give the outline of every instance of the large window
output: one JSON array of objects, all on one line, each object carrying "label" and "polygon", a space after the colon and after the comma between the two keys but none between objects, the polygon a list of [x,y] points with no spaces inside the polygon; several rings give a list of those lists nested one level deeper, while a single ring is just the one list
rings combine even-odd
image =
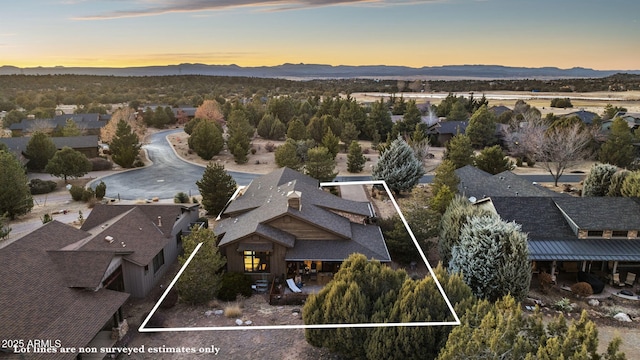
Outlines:
[{"label": "large window", "polygon": [[270,272],[269,259],[269,253],[265,252],[249,251],[244,251],[244,272]]},{"label": "large window", "polygon": [[161,268],[164,263],[165,262],[163,249],[154,257],[153,261],[154,273],[155,273]]}]

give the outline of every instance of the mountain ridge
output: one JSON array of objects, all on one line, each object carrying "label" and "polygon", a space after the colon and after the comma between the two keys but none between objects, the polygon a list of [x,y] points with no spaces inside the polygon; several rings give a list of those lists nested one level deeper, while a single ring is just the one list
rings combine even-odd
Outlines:
[{"label": "mountain ridge", "polygon": [[66,67],[62,66],[48,67],[19,67],[8,65],[0,66],[0,75],[88,75],[111,76],[166,76],[189,75],[253,77],[268,78],[278,78],[306,80],[316,79],[373,78],[424,78],[435,79],[457,78],[480,79],[510,79],[577,78],[597,78],[610,76],[619,73],[640,74],[640,70],[596,70],[588,68],[576,67],[565,69],[554,67],[514,67],[498,65],[449,65],[414,68],[406,66],[378,65],[363,65],[355,66],[349,65],[301,64],[286,63],[275,66],[242,67],[235,64],[225,65],[210,65],[198,63],[183,63],[174,65],[131,67],[118,68],[112,67]]}]

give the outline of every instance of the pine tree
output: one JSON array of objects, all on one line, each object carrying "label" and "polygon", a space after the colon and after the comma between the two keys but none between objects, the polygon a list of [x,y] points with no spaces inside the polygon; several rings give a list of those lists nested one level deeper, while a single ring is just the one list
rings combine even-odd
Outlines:
[{"label": "pine tree", "polygon": [[237,186],[235,181],[225,170],[223,165],[216,163],[209,163],[204,172],[202,179],[196,182],[202,198],[202,204],[207,212],[214,215],[218,215],[224,208],[226,204],[236,190]]},{"label": "pine tree", "polygon": [[349,146],[349,150],[347,157],[347,170],[352,173],[358,173],[362,171],[364,167],[366,160],[365,156],[363,154],[362,149],[360,145],[357,141],[353,140]]},{"label": "pine tree", "polygon": [[337,155],[339,151],[339,138],[335,136],[333,132],[330,127],[329,127],[325,133],[322,140],[322,145],[328,149],[328,150],[332,155],[334,159]]},{"label": "pine tree", "polygon": [[631,172],[627,170],[622,170],[613,174],[611,178],[611,182],[608,190],[606,196],[621,197],[622,195],[621,191],[622,185],[627,176],[631,174]]},{"label": "pine tree", "polygon": [[601,162],[615,165],[624,168],[629,167],[635,158],[636,156],[635,150],[633,144],[633,137],[626,122],[620,118],[615,118],[611,127],[611,131],[605,143],[601,146],[598,154],[598,158]]},{"label": "pine tree", "polygon": [[613,176],[616,172],[618,170],[616,166],[609,164],[597,164],[592,167],[583,184],[582,196],[587,197],[606,196],[610,188]]},{"label": "pine tree", "polygon": [[508,223],[495,216],[482,216],[478,217],[470,217],[462,227],[459,241],[451,250],[451,259],[449,266],[452,272],[461,272],[466,282],[477,297],[494,301],[509,293],[518,300],[524,299],[529,290],[531,277],[530,262],[528,255],[527,235],[521,232],[521,226],[513,222]]},{"label": "pine tree", "polygon": [[478,110],[474,112],[470,119],[467,127],[465,133],[470,139],[473,146],[477,148],[483,148],[495,144],[496,138],[495,139],[496,125],[496,119],[493,113],[489,112],[487,106],[483,105]]},{"label": "pine tree", "polygon": [[457,169],[468,165],[472,165],[474,161],[474,152],[470,138],[466,135],[462,134],[457,134],[446,143],[444,156],[443,159],[452,161]]},{"label": "pine tree", "polygon": [[[248,155],[250,148],[251,139],[254,133],[254,128],[250,125],[245,113],[241,110],[233,110],[229,116],[227,126],[229,137],[227,143],[229,150],[234,156],[235,163],[242,164],[248,162]],[[278,124],[277,120],[273,125]]]},{"label": "pine tree", "polygon": [[297,119],[293,119],[289,124],[287,131],[287,137],[296,141],[301,140],[305,140],[307,137],[307,132],[306,128],[304,124],[301,120]]},{"label": "pine tree", "polygon": [[287,167],[296,171],[300,171],[303,165],[297,153],[297,147],[296,142],[289,138],[283,145],[278,146],[275,152],[275,160],[276,164],[280,167]]},{"label": "pine tree", "polygon": [[15,219],[16,216],[25,214],[31,211],[33,207],[33,199],[28,184],[28,179],[24,169],[20,163],[11,152],[4,151],[0,151],[0,187],[0,216],[6,216],[11,219]]},{"label": "pine tree", "polygon": [[63,177],[66,185],[68,177],[77,178],[84,176],[92,169],[92,165],[85,155],[65,145],[61,150],[57,151],[51,160],[50,160],[45,168],[45,172],[57,177]]},{"label": "pine tree", "polygon": [[475,158],[475,166],[479,169],[494,175],[502,172],[511,170],[513,163],[507,158],[499,145],[495,145],[493,146],[484,148]]},{"label": "pine tree", "polygon": [[326,147],[320,146],[308,150],[308,159],[305,164],[304,168],[305,170],[305,174],[310,176],[322,182],[332,181],[338,173],[334,171],[336,166],[335,158]]},{"label": "pine tree", "polygon": [[109,145],[113,161],[124,168],[128,168],[132,167],[141,147],[138,137],[129,125],[124,119],[120,119],[118,123],[115,135]]},{"label": "pine tree", "polygon": [[412,149],[402,138],[398,137],[380,157],[372,172],[372,178],[375,180],[384,180],[392,191],[397,194],[403,191],[410,191],[419,181],[424,174],[424,169],[421,161],[415,155]]},{"label": "pine tree", "polygon": [[457,188],[460,181],[458,177],[455,173],[456,168],[453,162],[449,160],[444,160],[435,168],[435,174],[433,180],[431,184],[431,191],[433,195],[437,194],[442,186],[446,185],[449,189],[451,191],[457,192]]},{"label": "pine tree", "polygon": [[184,254],[178,257],[180,265],[183,265],[195,249],[198,244],[202,243],[200,248],[180,277],[176,285],[178,290],[180,300],[189,304],[204,304],[213,299],[221,285],[222,274],[221,269],[226,263],[226,258],[220,254],[216,245],[216,236],[212,230],[202,227],[194,226],[191,230],[190,234],[183,238],[183,244]]},{"label": "pine tree", "polygon": [[634,171],[625,177],[620,190],[621,195],[625,197],[640,197],[640,171]]},{"label": "pine tree", "polygon": [[53,157],[57,150],[55,145],[49,136],[42,132],[36,132],[28,141],[25,151],[25,155],[29,160],[27,167],[31,170],[41,171],[45,168],[49,160]]},{"label": "pine tree", "polygon": [[211,121],[201,120],[194,128],[188,140],[188,147],[193,150],[204,160],[210,160],[222,150],[224,146],[224,140],[220,129]]}]

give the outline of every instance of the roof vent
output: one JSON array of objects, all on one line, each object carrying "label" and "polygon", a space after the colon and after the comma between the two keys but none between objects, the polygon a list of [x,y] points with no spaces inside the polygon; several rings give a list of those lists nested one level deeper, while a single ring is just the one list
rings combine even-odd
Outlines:
[{"label": "roof vent", "polygon": [[157,220],[158,218],[158,227],[161,227],[162,225],[162,217],[160,216],[158,216]]},{"label": "roof vent", "polygon": [[103,239],[109,243],[113,243],[114,239],[112,236],[107,236]]}]

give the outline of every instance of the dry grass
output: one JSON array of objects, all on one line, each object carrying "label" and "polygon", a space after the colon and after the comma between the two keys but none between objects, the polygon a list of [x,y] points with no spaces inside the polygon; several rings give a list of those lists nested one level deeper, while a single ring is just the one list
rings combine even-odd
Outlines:
[{"label": "dry grass", "polygon": [[224,307],[224,316],[228,318],[236,318],[242,315],[242,310],[241,305],[233,303],[235,304],[230,304]]}]

